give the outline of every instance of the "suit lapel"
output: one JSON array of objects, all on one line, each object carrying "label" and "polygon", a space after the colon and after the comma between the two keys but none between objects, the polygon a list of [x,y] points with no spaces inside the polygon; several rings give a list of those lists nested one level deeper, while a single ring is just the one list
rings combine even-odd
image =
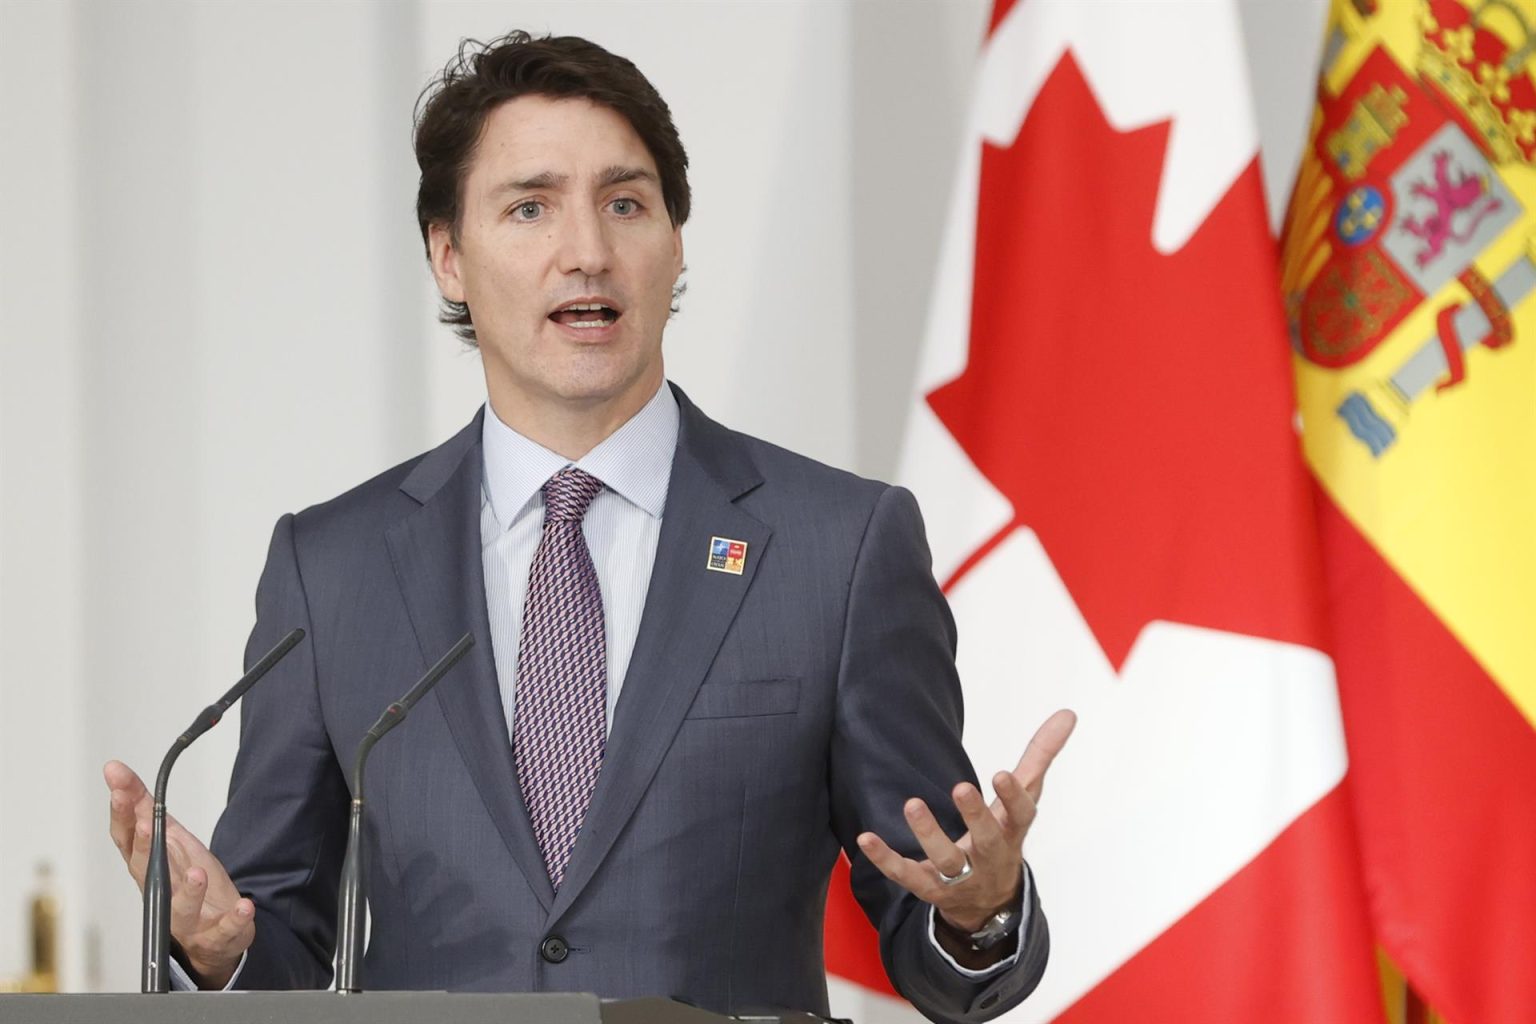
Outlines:
[{"label": "suit lapel", "polygon": [[[675,387],[681,413],[680,428],[657,550],[636,643],[619,698],[600,776],[562,885],[551,908],[550,921],[557,919],[579,896],[629,820],[666,753],[737,612],[771,537],[771,529],[732,504],[762,481],[738,438],[700,413]],[[717,536],[747,543],[747,557],[742,575],[707,570],[710,540]]]},{"label": "suit lapel", "polygon": [[473,634],[476,645],[434,691],[467,768],[504,841],[542,906],[548,911],[554,894],[522,801],[497,678],[485,596],[479,527],[483,470],[479,416],[462,433],[424,457],[400,487],[423,506],[388,530],[386,538],[394,570],[426,665],[434,662],[467,631]]}]

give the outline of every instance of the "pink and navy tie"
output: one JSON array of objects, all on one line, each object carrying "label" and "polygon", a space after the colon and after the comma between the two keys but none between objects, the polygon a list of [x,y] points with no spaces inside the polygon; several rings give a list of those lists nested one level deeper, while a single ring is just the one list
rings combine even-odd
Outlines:
[{"label": "pink and navy tie", "polygon": [[522,622],[515,693],[513,743],[519,782],[535,836],[555,890],[560,887],[598,777],[606,740],[606,647],[603,608],[597,575],[581,527],[586,510],[604,485],[596,477],[569,466],[546,481],[543,532],[531,566]]}]

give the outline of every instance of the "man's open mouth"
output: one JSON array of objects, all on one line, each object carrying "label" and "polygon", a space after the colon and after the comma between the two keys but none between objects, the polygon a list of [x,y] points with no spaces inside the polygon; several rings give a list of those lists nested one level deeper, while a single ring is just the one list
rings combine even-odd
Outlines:
[{"label": "man's open mouth", "polygon": [[566,326],[575,328],[588,329],[605,327],[617,321],[621,315],[619,311],[601,303],[573,303],[557,310],[549,315],[549,319]]}]

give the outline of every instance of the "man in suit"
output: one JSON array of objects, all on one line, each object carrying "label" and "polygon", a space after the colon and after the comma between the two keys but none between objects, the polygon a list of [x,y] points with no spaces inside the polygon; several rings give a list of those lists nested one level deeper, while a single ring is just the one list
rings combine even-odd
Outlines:
[{"label": "man in suit", "polygon": [[[246,698],[229,802],[209,849],[179,826],[172,829],[173,928],[186,985],[319,988],[329,982],[352,750],[381,709],[466,631],[478,644],[370,762],[367,844],[372,932],[364,975],[370,987],[595,991],[605,996],[668,995],[727,1012],[770,1008],[827,1009],[820,929],[829,871],[840,850],[852,857],[854,890],[880,933],[883,959],[896,987],[934,1020],[984,1020],[1019,1002],[1040,979],[1048,947],[1046,922],[1020,852],[1048,765],[1072,729],[1069,712],[1048,720],[986,806],[962,747],[952,619],[932,577],[917,507],[907,492],[840,472],[721,427],[664,380],[661,341],[682,268],[687,162],[664,102],[633,65],[584,40],[510,35],[449,64],[418,120],[419,222],[448,320],[481,348],[490,402],[471,424],[442,446],[277,525],[260,587],[248,662],[294,625],[309,638]],[[113,838],[142,885],[149,798],[136,774],[109,763]]]}]

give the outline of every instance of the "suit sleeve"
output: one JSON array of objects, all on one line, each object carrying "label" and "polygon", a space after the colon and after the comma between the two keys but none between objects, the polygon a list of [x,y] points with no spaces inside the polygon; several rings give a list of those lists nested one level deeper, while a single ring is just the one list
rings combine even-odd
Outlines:
[{"label": "suit sleeve", "polygon": [[286,515],[277,523],[257,593],[257,620],[246,649],[246,665],[252,664],[294,626],[306,629],[306,638],[246,695],[242,703],[240,744],[232,774],[228,803],[210,844],[242,893],[256,904],[256,936],[237,983],[244,989],[324,988],[331,982],[337,891],[350,795],[324,724],[318,690],[317,643],[295,549],[293,516]]},{"label": "suit sleeve", "polygon": [[903,488],[889,488],[877,500],[862,541],[851,582],[838,683],[836,724],[831,756],[833,825],[851,862],[853,892],[879,932],[882,960],[893,985],[927,1017],[936,1021],[967,1022],[989,1020],[1018,1004],[1034,989],[1044,971],[1049,945],[1048,928],[1035,887],[1031,884],[1028,923],[1017,961],[1008,969],[982,979],[967,979],[949,964],[928,938],[927,905],[881,875],[854,842],[861,831],[874,831],[905,856],[924,858],[901,813],[904,802],[915,795],[925,800],[951,838],[966,831],[949,795],[955,783],[978,780],[960,741],[964,710],[955,663],[956,631],[948,605],[932,576],[931,559],[915,499]]}]

